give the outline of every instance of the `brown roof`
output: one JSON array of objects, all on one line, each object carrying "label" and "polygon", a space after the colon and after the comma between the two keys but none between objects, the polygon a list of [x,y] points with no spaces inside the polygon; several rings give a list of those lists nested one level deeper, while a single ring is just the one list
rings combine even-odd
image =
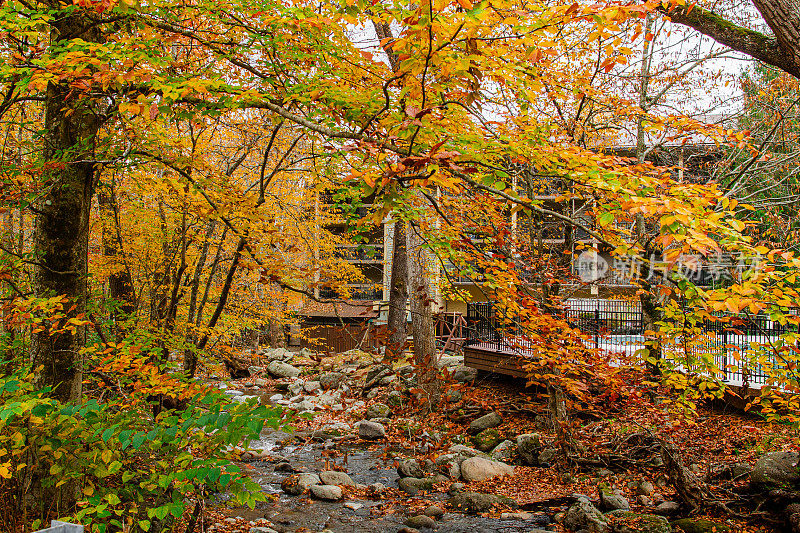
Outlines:
[{"label": "brown roof", "polygon": [[310,317],[328,317],[351,318],[362,318],[364,319],[375,318],[379,316],[379,312],[373,309],[372,302],[349,300],[333,302],[319,302],[311,300],[306,300],[299,311],[299,315]]}]

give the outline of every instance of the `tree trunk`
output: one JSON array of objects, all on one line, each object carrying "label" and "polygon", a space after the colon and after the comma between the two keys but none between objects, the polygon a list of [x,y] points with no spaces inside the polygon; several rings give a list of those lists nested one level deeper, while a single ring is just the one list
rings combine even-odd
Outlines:
[{"label": "tree trunk", "polygon": [[441,396],[441,383],[438,378],[438,372],[435,336],[435,329],[432,306],[433,300],[429,281],[430,277],[428,270],[428,254],[425,248],[421,237],[413,227],[407,232],[408,278],[412,327],[414,360],[418,370],[417,376],[420,387],[424,392],[427,398],[429,408],[433,410],[437,407]]},{"label": "tree trunk", "polygon": [[[83,317],[86,307],[89,214],[95,182],[94,167],[94,142],[100,126],[96,104],[66,82],[49,84],[46,90],[43,159],[47,165],[45,174],[49,187],[37,207],[34,235],[35,266],[32,283],[37,297],[66,295],[66,314],[68,318]],[[80,352],[86,341],[86,327],[54,334],[44,331],[32,334],[31,358],[34,367],[43,366],[37,378],[40,386],[52,386],[51,396],[61,401],[79,401],[82,393],[83,361]],[[54,46],[65,46],[56,42],[80,37],[85,41],[98,42],[99,33],[89,19],[79,10],[73,14],[57,17],[52,24],[51,37]]]},{"label": "tree trunk", "polygon": [[389,300],[388,321],[389,336],[386,355],[388,359],[393,359],[401,354],[407,339],[407,331],[406,310],[408,295],[408,280],[406,222],[399,219],[395,222],[394,229],[391,278]]},{"label": "tree trunk", "polygon": [[122,244],[119,231],[118,208],[113,182],[98,193],[98,203],[101,214],[103,254],[108,262],[114,263],[117,269],[109,275],[108,280],[109,297],[117,304],[111,312],[111,318],[118,323],[132,314],[135,310],[135,295],[130,272],[122,255]]}]

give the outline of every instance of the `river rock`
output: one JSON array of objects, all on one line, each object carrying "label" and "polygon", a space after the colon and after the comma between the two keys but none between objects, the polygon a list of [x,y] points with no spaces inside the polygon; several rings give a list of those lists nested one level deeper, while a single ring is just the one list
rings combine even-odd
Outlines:
[{"label": "river rock", "polygon": [[478,374],[478,370],[473,368],[461,365],[454,368],[450,376],[456,381],[464,383],[468,383],[473,381],[477,378]]},{"label": "river rock", "polygon": [[460,492],[451,497],[448,502],[452,507],[470,514],[482,513],[491,511],[496,506],[503,505],[514,508],[518,504],[509,498],[492,494],[488,494],[472,492]]},{"label": "river rock", "polygon": [[372,367],[368,372],[365,379],[364,389],[368,389],[378,384],[381,379],[393,373],[390,366],[383,364],[379,364]]},{"label": "river rock", "polygon": [[267,366],[267,371],[272,375],[279,378],[293,378],[299,376],[301,370],[289,364],[278,361],[272,361]]},{"label": "river rock", "polygon": [[268,527],[260,526],[255,526],[257,527],[252,527],[249,531],[249,533],[278,533],[277,531],[272,528]]},{"label": "river rock", "polygon": [[397,391],[391,391],[387,396],[387,404],[391,406],[398,407],[402,406],[403,402],[403,396],[401,392]]},{"label": "river rock", "polygon": [[655,488],[651,482],[647,481],[641,481],[637,484],[636,491],[637,495],[651,496],[655,492]]},{"label": "river rock", "polygon": [[351,478],[347,473],[335,471],[323,471],[318,475],[323,485],[351,486],[356,486],[355,482]]},{"label": "river rock", "polygon": [[784,486],[790,486],[800,481],[800,468],[797,463],[800,463],[800,455],[796,452],[773,452],[761,456],[757,461],[751,473],[751,482],[757,485]]},{"label": "river rock", "polygon": [[422,490],[428,491],[432,490],[435,481],[431,478],[420,478],[406,477],[398,480],[398,485],[400,489],[410,495],[415,495]]},{"label": "river rock", "polygon": [[359,437],[369,440],[376,440],[385,437],[386,433],[385,427],[381,423],[366,420],[362,420],[357,424]]},{"label": "river rock", "polygon": [[487,452],[491,450],[503,440],[498,430],[494,428],[486,429],[471,437],[472,444],[480,451]]},{"label": "river rock", "polygon": [[422,515],[418,515],[409,518],[405,521],[405,525],[415,528],[428,528],[432,529],[438,527],[434,519],[428,516]]},{"label": "river rock", "polygon": [[341,487],[334,485],[312,485],[310,489],[313,496],[318,499],[328,501],[337,501],[342,499],[343,495]]},{"label": "river rock", "polygon": [[376,418],[387,418],[391,413],[391,409],[386,405],[382,403],[375,403],[368,408],[365,414],[365,418],[368,420]]},{"label": "river rock", "polygon": [[438,520],[444,515],[444,511],[442,508],[435,505],[431,505],[423,511],[423,514]]},{"label": "river rock", "polygon": [[624,510],[618,510],[605,514],[610,521],[614,533],[671,533],[672,529],[669,522],[663,517],[651,514],[636,513]]},{"label": "river rock", "polygon": [[715,522],[704,519],[685,518],[671,522],[673,528],[680,527],[684,533],[722,533],[730,531],[730,527],[722,523]]},{"label": "river rock", "polygon": [[600,507],[606,511],[625,510],[630,510],[630,502],[623,496],[602,490],[600,492]]},{"label": "river rock", "polygon": [[502,424],[503,421],[499,414],[492,412],[471,422],[469,429],[470,433],[476,434],[487,429],[494,428]]},{"label": "river rock", "polygon": [[318,475],[311,473],[299,473],[297,474],[293,474],[283,479],[280,487],[287,493],[293,495],[298,495],[303,493],[312,486],[320,484],[321,481]]},{"label": "river rock", "polygon": [[307,381],[304,385],[304,389],[307,393],[311,394],[321,389],[321,385],[319,381]]},{"label": "river rock", "polygon": [[417,459],[409,458],[410,459],[405,459],[399,462],[397,469],[398,475],[401,477],[424,478],[425,472]]},{"label": "river rock", "polygon": [[481,457],[474,457],[466,459],[460,466],[462,478],[466,481],[480,481],[498,476],[507,475],[511,475],[515,472],[513,467],[504,463]]},{"label": "river rock", "polygon": [[334,389],[338,387],[344,378],[344,374],[337,372],[329,372],[323,374],[319,376],[318,380],[322,389],[326,390],[330,389]]},{"label": "river rock", "polygon": [[512,440],[505,440],[496,446],[491,452],[491,457],[495,460],[507,463],[511,463],[516,455],[516,446]]},{"label": "river rock", "polygon": [[672,515],[676,514],[680,511],[681,507],[678,502],[670,501],[665,501],[660,503],[654,508],[653,512],[660,515]]},{"label": "river rock", "polygon": [[574,532],[585,530],[591,533],[609,533],[611,530],[608,523],[602,512],[595,507],[586,499],[581,498],[569,508],[564,517],[562,523],[565,528]]}]

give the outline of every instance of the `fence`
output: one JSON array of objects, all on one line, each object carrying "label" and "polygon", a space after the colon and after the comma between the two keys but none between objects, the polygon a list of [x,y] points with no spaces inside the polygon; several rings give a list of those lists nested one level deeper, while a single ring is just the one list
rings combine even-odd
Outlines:
[{"label": "fence", "polygon": [[[676,342],[663,347],[664,357],[673,359],[679,368],[685,368],[688,359],[690,369],[699,370],[691,360],[701,355],[713,355],[716,367],[722,371],[722,380],[735,385],[766,384],[769,378],[768,371],[758,362],[754,362],[763,346],[773,343],[783,334],[792,331],[797,333],[797,328],[779,324],[765,316],[739,316],[725,315],[697,324],[691,342],[687,337],[685,344],[679,337]],[[564,318],[587,337],[587,345],[607,352],[633,356],[645,346],[645,332],[641,305],[637,302],[618,300],[576,300],[568,300],[563,313]],[[468,303],[467,318],[466,345],[481,343],[483,347],[502,353],[518,353],[525,356],[534,355],[534,347],[516,324],[491,302]],[[767,354],[765,358],[775,368],[780,367],[775,358]]]}]

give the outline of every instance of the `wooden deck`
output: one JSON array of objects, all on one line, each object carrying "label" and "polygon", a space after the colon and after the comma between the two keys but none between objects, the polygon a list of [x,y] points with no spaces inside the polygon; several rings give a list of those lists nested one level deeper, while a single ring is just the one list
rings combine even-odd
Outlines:
[{"label": "wooden deck", "polygon": [[493,345],[488,343],[477,343],[468,345],[463,348],[464,354],[464,364],[469,367],[484,371],[511,376],[517,378],[526,378],[528,373],[524,368],[525,357],[519,353],[512,350],[498,349],[497,345]]}]

